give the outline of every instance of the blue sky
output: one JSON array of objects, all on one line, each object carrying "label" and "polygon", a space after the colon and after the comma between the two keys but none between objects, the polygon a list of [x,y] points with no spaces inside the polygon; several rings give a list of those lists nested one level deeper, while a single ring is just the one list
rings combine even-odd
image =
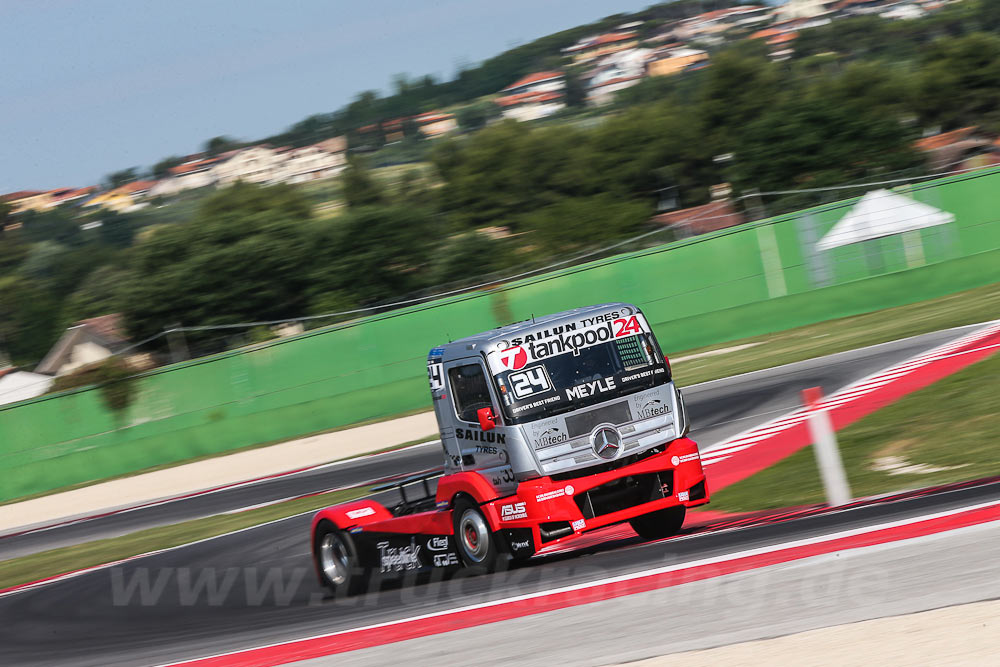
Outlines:
[{"label": "blue sky", "polygon": [[638,10],[651,0],[508,0],[488,3],[469,0],[255,0],[173,0],[166,2],[111,0],[0,0],[0,191],[94,185],[111,171],[132,166],[148,166],[167,155],[194,153],[208,137],[225,134],[248,140],[273,134],[312,113],[333,111],[364,89],[388,90],[393,73],[451,77],[459,63],[475,63],[520,43],[611,14]]}]

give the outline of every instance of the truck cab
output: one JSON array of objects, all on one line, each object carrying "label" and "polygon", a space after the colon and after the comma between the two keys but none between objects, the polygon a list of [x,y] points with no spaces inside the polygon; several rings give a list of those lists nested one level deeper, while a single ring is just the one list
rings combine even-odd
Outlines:
[{"label": "truck cab", "polygon": [[[550,475],[584,474],[628,462],[687,433],[688,425],[682,395],[673,383],[670,368],[641,310],[632,304],[616,303],[581,308],[519,323],[436,347],[428,355],[428,378],[445,457],[446,472],[475,471],[484,476],[500,496],[515,492],[519,482]],[[493,419],[480,420],[487,410]]]}]

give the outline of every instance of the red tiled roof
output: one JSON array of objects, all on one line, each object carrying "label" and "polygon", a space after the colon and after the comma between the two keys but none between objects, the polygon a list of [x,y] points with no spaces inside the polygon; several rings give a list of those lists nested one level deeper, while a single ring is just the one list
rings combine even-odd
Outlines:
[{"label": "red tiled roof", "polygon": [[977,126],[970,126],[944,133],[939,134],[921,139],[915,142],[914,146],[920,150],[925,151],[930,151],[939,149],[966,139],[979,128]]},{"label": "red tiled roof", "polygon": [[123,320],[123,316],[119,313],[115,313],[77,321],[74,326],[86,326],[105,339],[112,343],[120,343],[126,341],[127,337],[124,331]]},{"label": "red tiled roof", "polygon": [[114,193],[127,194],[131,194],[148,190],[158,181],[152,180],[139,180],[121,186],[111,191]]},{"label": "red tiled roof", "polygon": [[94,185],[89,187],[81,188],[67,188],[51,191],[53,201],[57,202],[85,196],[97,189]]},{"label": "red tiled roof", "polygon": [[15,201],[33,196],[35,196],[44,193],[41,191],[17,191],[0,196],[0,201],[8,202]]},{"label": "red tiled roof", "polygon": [[560,71],[548,71],[546,72],[539,72],[527,75],[519,80],[503,89],[505,91],[514,89],[534,83],[562,77],[565,75]]},{"label": "red tiled roof", "polygon": [[781,30],[774,28],[768,28],[756,32],[750,35],[750,39],[754,39],[767,38],[775,36],[782,34]]},{"label": "red tiled roof", "polygon": [[744,221],[743,215],[734,209],[730,200],[722,200],[700,206],[664,213],[653,217],[652,221],[663,225],[682,229],[691,235],[706,233],[740,224]]},{"label": "red tiled roof", "polygon": [[557,92],[530,92],[520,93],[495,99],[495,103],[505,107],[531,103],[541,103],[556,100],[562,98],[562,94]]},{"label": "red tiled roof", "polygon": [[593,88],[598,88],[628,81],[631,81],[643,78],[640,74],[636,76],[629,76],[617,77],[593,86]]},{"label": "red tiled roof", "polygon": [[788,32],[790,33],[781,34],[773,37],[767,40],[767,44],[774,45],[781,44],[793,41],[799,37],[799,33],[795,32]]},{"label": "red tiled roof", "polygon": [[168,169],[169,173],[176,176],[185,174],[204,169],[217,162],[218,162],[219,158],[209,158],[207,159],[199,160],[178,165]]}]

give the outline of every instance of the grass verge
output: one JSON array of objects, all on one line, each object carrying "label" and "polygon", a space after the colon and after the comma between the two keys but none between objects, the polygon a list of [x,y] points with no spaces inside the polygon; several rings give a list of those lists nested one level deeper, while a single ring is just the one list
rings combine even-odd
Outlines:
[{"label": "grass verge", "polygon": [[371,493],[368,486],[330,492],[282,502],[238,513],[222,514],[136,532],[125,535],[42,552],[0,562],[0,589],[118,560],[144,553],[189,543],[325,507],[357,498]]},{"label": "grass verge", "polygon": [[819,323],[785,331],[676,353],[671,356],[686,357],[751,345],[743,349],[676,362],[671,365],[679,384],[683,386],[794,362],[953,327],[1000,318],[1000,282],[932,300]]},{"label": "grass verge", "polygon": [[[862,419],[838,433],[839,445],[853,496],[862,497],[989,476],[1000,475],[1000,365],[1000,353],[920,390]],[[711,509],[731,512],[759,510],[825,502],[812,447],[808,447],[747,479],[713,494]]]}]

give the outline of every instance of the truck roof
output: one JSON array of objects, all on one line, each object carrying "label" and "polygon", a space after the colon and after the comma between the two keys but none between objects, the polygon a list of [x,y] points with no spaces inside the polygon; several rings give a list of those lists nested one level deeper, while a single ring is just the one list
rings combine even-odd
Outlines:
[{"label": "truck roof", "polygon": [[514,336],[540,332],[548,328],[574,322],[583,318],[603,313],[615,309],[629,308],[634,313],[640,311],[635,305],[624,302],[613,302],[572,309],[507,325],[440,345],[432,349],[429,356],[441,357],[445,360],[469,356],[470,351],[476,354],[490,349],[506,339]]}]

